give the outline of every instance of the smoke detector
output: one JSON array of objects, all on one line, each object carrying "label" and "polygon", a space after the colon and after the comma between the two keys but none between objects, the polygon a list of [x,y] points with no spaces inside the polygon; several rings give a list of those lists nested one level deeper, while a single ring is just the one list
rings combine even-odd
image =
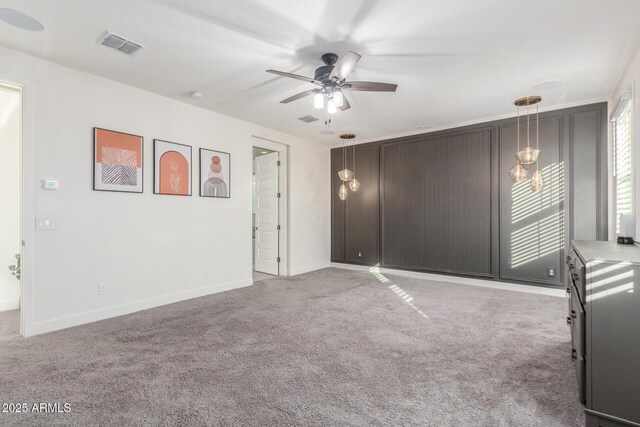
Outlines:
[{"label": "smoke detector", "polygon": [[195,100],[202,100],[204,97],[203,93],[198,91],[191,91],[189,94],[190,97]]},{"label": "smoke detector", "polygon": [[133,41],[121,36],[115,34],[107,30],[100,39],[99,43],[105,46],[126,54],[131,56],[137,53],[141,49],[145,47],[141,44]]}]

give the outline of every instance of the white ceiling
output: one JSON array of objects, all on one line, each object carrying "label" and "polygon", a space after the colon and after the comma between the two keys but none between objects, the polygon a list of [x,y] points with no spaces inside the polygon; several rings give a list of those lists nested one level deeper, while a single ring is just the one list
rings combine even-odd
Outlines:
[{"label": "white ceiling", "polygon": [[[27,32],[0,22],[0,44],[79,69],[310,140],[336,144],[339,132],[355,132],[361,141],[473,121],[513,113],[513,99],[535,92],[530,87],[543,80],[561,80],[561,88],[536,92],[543,97],[542,108],[610,97],[640,38],[640,0],[400,0],[396,1],[336,0],[109,0],[0,0],[0,7],[15,8],[35,17],[45,25],[44,32]],[[364,55],[349,79],[398,83],[397,93],[348,92],[352,108],[333,117],[332,135],[321,135],[325,117],[312,107],[312,98],[305,98],[286,105],[278,101],[311,88],[311,84],[266,73],[269,68],[310,76],[321,64],[320,55],[330,51],[342,56],[348,49]],[[133,58],[96,43],[106,29],[147,46]],[[296,119],[309,113],[322,119],[308,125]],[[199,102],[188,98],[189,91],[200,90],[206,97]]]}]

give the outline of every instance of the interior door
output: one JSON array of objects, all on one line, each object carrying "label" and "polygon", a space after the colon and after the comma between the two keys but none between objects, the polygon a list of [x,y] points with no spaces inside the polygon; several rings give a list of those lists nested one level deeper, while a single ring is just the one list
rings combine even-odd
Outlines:
[{"label": "interior door", "polygon": [[255,270],[269,274],[279,275],[278,253],[279,249],[278,228],[279,215],[278,208],[278,159],[279,153],[275,152],[255,158],[256,191],[255,245],[254,249],[255,263]]}]

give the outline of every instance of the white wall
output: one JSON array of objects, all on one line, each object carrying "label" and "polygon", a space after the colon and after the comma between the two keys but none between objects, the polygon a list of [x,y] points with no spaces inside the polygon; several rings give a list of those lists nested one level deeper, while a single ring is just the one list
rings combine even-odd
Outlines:
[{"label": "white wall", "polygon": [[[290,145],[290,269],[293,274],[328,266],[330,255],[329,149],[279,132],[212,112],[0,47],[0,78],[25,83],[25,122],[30,126],[29,100],[33,98],[33,142],[25,137],[25,153],[33,143],[34,173],[24,178],[34,180],[35,192],[34,209],[36,218],[55,218],[60,229],[33,232],[33,258],[33,280],[26,280],[25,285],[33,288],[26,308],[31,314],[25,321],[27,335],[44,332],[184,299],[251,284],[252,257],[251,222],[252,135]],[[144,194],[92,192],[92,130],[96,126],[144,136]],[[153,160],[152,142],[155,137],[193,146],[193,197],[183,197],[152,194]],[[231,199],[198,198],[198,150],[201,146],[231,153]],[[42,178],[59,179],[59,191],[43,191],[39,183]],[[98,295],[98,281],[107,281],[109,289],[107,295]],[[205,276],[205,267],[213,268],[213,276]]]},{"label": "white wall", "polygon": [[[637,169],[640,168],[640,97],[638,94],[637,86],[640,81],[640,44],[639,44],[634,55],[629,64],[612,97],[613,101],[611,104],[614,110],[620,101],[621,93],[635,86],[633,111],[634,117],[633,132],[634,146],[634,183],[635,189],[634,189],[636,216],[636,224],[635,237],[637,241],[640,236],[640,216],[638,212],[640,205],[640,174]],[[610,223],[615,225],[615,221],[610,221]]]},{"label": "white wall", "polygon": [[19,90],[0,85],[0,184],[0,199],[1,203],[0,214],[0,311],[15,309],[19,308],[19,298],[20,284],[7,267],[16,263],[15,254],[20,253],[20,221],[20,140],[21,118],[21,96]]}]

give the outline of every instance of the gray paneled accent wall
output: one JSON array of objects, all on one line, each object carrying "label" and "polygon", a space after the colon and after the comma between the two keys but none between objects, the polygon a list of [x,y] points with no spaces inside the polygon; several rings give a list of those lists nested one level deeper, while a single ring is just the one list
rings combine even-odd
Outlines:
[{"label": "gray paneled accent wall", "polygon": [[[516,138],[515,118],[360,145],[356,147],[357,175],[362,184],[359,193],[350,192],[346,201],[338,199],[339,180],[337,173],[342,167],[342,149],[332,150],[332,261],[488,278],[537,284],[556,285],[563,283],[562,261],[570,239],[607,239],[606,135],[607,103],[601,103],[540,113],[540,146],[543,150],[540,166],[545,180],[545,188],[541,194],[531,193],[528,181],[513,184],[506,172],[515,164]],[[521,125],[521,146],[526,145],[526,127]],[[535,144],[535,122],[531,122],[531,143]],[[348,164],[351,169],[351,149],[348,149]]]},{"label": "gray paneled accent wall", "polygon": [[[539,125],[539,147],[543,150],[540,165],[545,184],[543,191],[539,193],[532,193],[528,179],[514,184],[508,175],[508,171],[515,164],[514,153],[516,149],[516,123],[508,123],[499,126],[501,159],[500,167],[500,249],[504,256],[500,257],[500,277],[504,279],[554,284],[559,283],[563,259],[565,214],[564,203],[565,171],[561,142],[563,131],[562,115],[541,119]],[[521,148],[526,145],[526,126],[521,126]],[[536,165],[527,166],[530,177]],[[554,271],[556,277],[549,277],[549,268]],[[530,141],[535,147],[535,133],[531,133],[534,139]]]},{"label": "gray paneled accent wall", "polygon": [[381,185],[382,251],[381,264],[391,267],[491,276],[491,130],[477,130],[464,133],[398,143],[382,144],[381,149]]}]

